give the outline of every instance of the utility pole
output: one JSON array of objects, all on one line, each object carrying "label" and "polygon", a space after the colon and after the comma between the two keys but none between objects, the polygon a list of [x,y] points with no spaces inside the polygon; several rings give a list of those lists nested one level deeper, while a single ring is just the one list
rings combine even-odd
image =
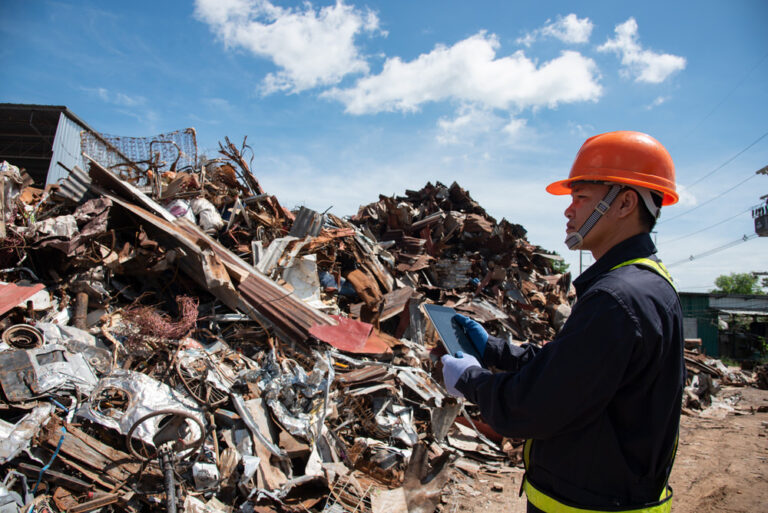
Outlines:
[{"label": "utility pole", "polygon": [[[765,203],[760,206],[752,210],[752,216],[754,220],[756,234],[761,237],[768,237],[768,195],[763,195],[760,199]],[[768,165],[755,172],[756,174],[760,174],[768,176]]]}]

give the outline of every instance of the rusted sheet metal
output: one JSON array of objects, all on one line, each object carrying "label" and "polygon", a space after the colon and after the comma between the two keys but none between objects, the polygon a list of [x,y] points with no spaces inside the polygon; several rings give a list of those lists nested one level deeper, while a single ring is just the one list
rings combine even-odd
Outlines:
[{"label": "rusted sheet metal", "polygon": [[184,251],[184,255],[180,260],[180,267],[187,275],[214,295],[231,308],[236,309],[239,299],[226,270],[222,265],[215,253],[192,240],[173,223],[161,218],[142,208],[131,204],[111,195],[107,195],[114,203],[134,214],[138,219],[140,224],[152,232],[163,238],[167,247],[181,247]]},{"label": "rusted sheet metal", "polygon": [[[333,320],[293,296],[285,289],[257,271],[197,227],[182,218],[171,221],[157,216],[140,207],[128,203],[112,196],[108,196],[116,203],[139,217],[143,224],[149,224],[185,250],[186,256],[181,259],[183,270],[193,279],[209,290],[231,308],[243,310],[238,291],[249,306],[259,312],[292,340],[301,342],[309,338],[309,327],[316,325],[333,325]],[[229,278],[239,283],[235,290]],[[102,168],[101,175],[112,174]],[[131,191],[135,194],[144,195],[139,191]]]},{"label": "rusted sheet metal", "polygon": [[347,279],[354,288],[357,293],[369,308],[376,308],[382,299],[381,293],[375,281],[367,274],[359,269],[355,269],[347,275]]},{"label": "rusted sheet metal", "polygon": [[356,370],[343,373],[337,373],[337,379],[341,384],[349,386],[370,382],[380,382],[392,374],[387,367],[370,365]]},{"label": "rusted sheet metal", "polygon": [[438,260],[435,266],[435,270],[438,277],[440,287],[448,289],[460,288],[467,285],[471,277],[472,263],[469,259],[463,257],[456,259],[451,259],[445,258]]},{"label": "rusted sheet metal", "polygon": [[414,289],[406,286],[384,295],[383,300],[383,305],[381,309],[380,321],[386,320],[400,314],[406,307],[410,299],[414,292]]},{"label": "rusted sheet metal", "polygon": [[327,316],[310,307],[286,290],[262,275],[256,274],[250,274],[237,287],[245,302],[266,317],[279,330],[290,339],[301,342],[309,338],[312,326],[332,326],[332,323]]},{"label": "rusted sheet metal", "polygon": [[2,283],[0,286],[0,316],[17,306],[24,303],[28,299],[41,290],[46,287],[40,283],[29,286],[20,286],[13,283]]},{"label": "rusted sheet metal", "polygon": [[[302,342],[309,338],[309,328],[313,326],[332,326],[336,324],[332,318],[308,305],[286,289],[264,275],[223,246],[217,241],[201,231],[197,226],[180,217],[174,224],[184,233],[195,240],[198,245],[205,245],[211,249],[227,268],[233,281],[237,283],[236,288],[247,305],[262,315],[278,329],[293,341]],[[238,309],[243,310],[242,305]]]},{"label": "rusted sheet metal", "polygon": [[131,184],[122,180],[116,175],[110,171],[86,154],[82,154],[90,163],[90,170],[89,174],[94,183],[113,191],[141,205],[145,208],[169,222],[175,221],[175,217],[171,214],[162,206],[143,193]]}]

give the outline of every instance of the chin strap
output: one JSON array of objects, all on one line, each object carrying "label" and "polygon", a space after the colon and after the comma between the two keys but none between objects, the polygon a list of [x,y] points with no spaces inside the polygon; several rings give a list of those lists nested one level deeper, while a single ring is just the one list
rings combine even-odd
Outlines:
[{"label": "chin strap", "polygon": [[581,246],[584,238],[609,208],[623,188],[623,186],[617,185],[612,185],[612,187],[601,201],[596,206],[594,210],[578,231],[568,234],[565,240],[566,245],[570,250],[577,249]]}]

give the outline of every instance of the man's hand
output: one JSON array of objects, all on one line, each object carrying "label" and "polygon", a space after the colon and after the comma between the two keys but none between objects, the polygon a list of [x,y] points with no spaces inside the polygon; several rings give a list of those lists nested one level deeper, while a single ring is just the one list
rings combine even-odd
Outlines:
[{"label": "man's hand", "polygon": [[478,354],[482,357],[484,353],[488,339],[488,334],[478,322],[460,314],[456,314],[453,318],[464,330],[470,340],[478,351]]},{"label": "man's hand", "polygon": [[458,352],[455,357],[447,354],[442,356],[441,360],[443,367],[443,378],[447,391],[455,397],[464,397],[462,393],[457,390],[455,386],[459,379],[466,369],[473,367],[483,367],[476,358],[470,355],[466,355],[462,352]]}]

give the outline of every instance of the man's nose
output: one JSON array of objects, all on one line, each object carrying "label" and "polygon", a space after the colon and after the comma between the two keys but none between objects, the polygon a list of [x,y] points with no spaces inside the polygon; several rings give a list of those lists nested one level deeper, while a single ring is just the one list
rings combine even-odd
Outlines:
[{"label": "man's nose", "polygon": [[573,204],[572,202],[566,209],[564,212],[564,216],[569,220],[573,218],[574,217]]}]

